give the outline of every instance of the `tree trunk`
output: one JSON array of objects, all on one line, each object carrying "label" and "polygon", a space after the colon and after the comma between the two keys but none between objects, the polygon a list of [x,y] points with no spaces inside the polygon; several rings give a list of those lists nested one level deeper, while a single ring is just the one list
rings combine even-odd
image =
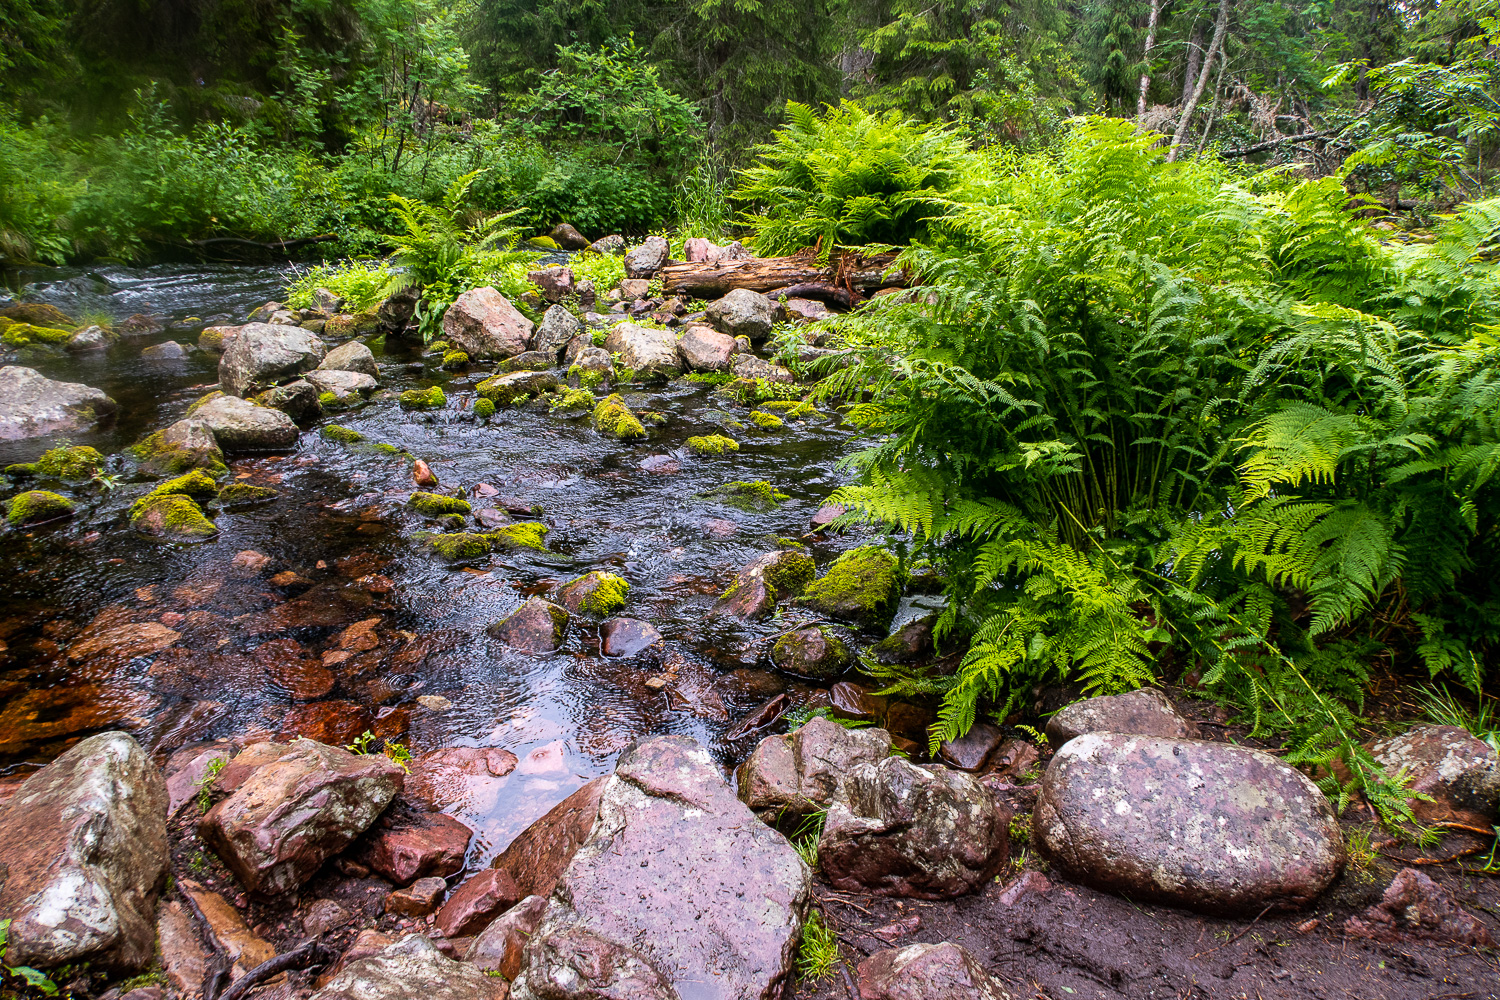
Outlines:
[{"label": "tree trunk", "polygon": [[762,292],[794,285],[811,283],[836,285],[857,290],[906,285],[907,279],[899,272],[886,274],[895,258],[894,252],[867,259],[849,256],[821,265],[811,250],[787,257],[668,264],[658,272],[666,295],[685,293],[697,297],[720,296],[735,288],[745,288]]},{"label": "tree trunk", "polygon": [[1179,103],[1185,105],[1190,96],[1198,75],[1203,50],[1202,27],[1195,22],[1187,47],[1187,61],[1184,76],[1181,96]]},{"label": "tree trunk", "polygon": [[1163,0],[1151,0],[1148,28],[1143,51],[1143,67],[1139,82],[1137,109],[1137,118],[1144,116],[1147,105],[1147,93],[1151,82],[1150,67],[1150,59],[1155,43],[1159,17]]},{"label": "tree trunk", "polygon": [[1220,0],[1213,38],[1204,59],[1197,82],[1179,121],[1167,157],[1168,162],[1174,161],[1185,138],[1192,118],[1206,85],[1213,61],[1223,44],[1229,18],[1230,0]]}]

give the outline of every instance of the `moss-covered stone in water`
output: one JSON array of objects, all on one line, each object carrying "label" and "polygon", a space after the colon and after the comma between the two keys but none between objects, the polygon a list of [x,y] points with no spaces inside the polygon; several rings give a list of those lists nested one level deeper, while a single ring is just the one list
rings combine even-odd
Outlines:
[{"label": "moss-covered stone in water", "polygon": [[11,500],[7,516],[7,522],[13,526],[22,526],[54,520],[71,515],[75,509],[73,503],[61,495],[46,491],[30,491],[18,495]]},{"label": "moss-covered stone in water", "polygon": [[6,468],[7,474],[18,474],[35,475],[67,480],[79,480],[88,479],[104,465],[104,457],[95,449],[88,446],[60,446],[44,452],[36,462]]},{"label": "moss-covered stone in water", "polygon": [[564,389],[556,394],[550,405],[551,411],[580,411],[592,409],[596,405],[592,393],[584,389]]},{"label": "moss-covered stone in water", "polygon": [[765,511],[773,509],[785,500],[789,499],[789,495],[778,492],[770,483],[763,481],[733,481],[706,492],[704,496],[715,497],[728,505],[751,511]]},{"label": "moss-covered stone in water", "polygon": [[218,503],[223,507],[228,508],[248,506],[273,500],[279,495],[276,490],[243,483],[232,483],[222,488],[218,495]]},{"label": "moss-covered stone in water", "polygon": [[763,577],[777,599],[784,599],[801,593],[816,576],[816,566],[811,557],[801,552],[786,552],[764,571]]},{"label": "moss-covered stone in water", "polygon": [[835,560],[823,577],[813,582],[807,589],[800,603],[831,617],[850,622],[871,631],[887,631],[901,593],[897,561],[889,552],[876,546],[865,546],[848,551]]},{"label": "moss-covered stone in water", "polygon": [[476,559],[488,554],[491,550],[491,540],[483,534],[463,533],[450,533],[429,536],[428,542],[437,553],[445,559],[452,562]]},{"label": "moss-covered stone in water", "polygon": [[176,474],[198,466],[214,477],[222,477],[228,473],[228,469],[217,454],[169,445],[166,441],[164,431],[155,431],[129,448],[130,452],[141,461],[146,468],[153,472]]},{"label": "moss-covered stone in water", "polygon": [[215,497],[219,492],[219,486],[212,476],[200,469],[195,469],[187,473],[160,484],[133,505],[131,513],[132,518],[150,501],[157,497],[168,496],[184,496],[200,499]]},{"label": "moss-covered stone in water", "polygon": [[183,494],[152,494],[140,501],[132,509],[131,519],[132,527],[143,533],[172,540],[189,541],[201,540],[214,536],[218,529],[191,497]]},{"label": "moss-covered stone in water", "polygon": [[545,552],[545,537],[549,530],[547,526],[538,522],[520,522],[500,528],[488,536],[494,547],[512,550],[521,549],[528,549]]},{"label": "moss-covered stone in water", "polygon": [[475,401],[474,412],[479,419],[487,419],[493,416],[496,411],[496,405],[492,400],[481,397]]},{"label": "moss-covered stone in water", "polygon": [[21,347],[38,344],[53,345],[66,342],[71,335],[71,331],[25,323],[13,323],[6,326],[0,340],[6,345],[12,347]]},{"label": "moss-covered stone in water", "polygon": [[584,370],[580,365],[574,364],[568,370],[568,376],[570,380],[577,379],[580,388],[591,392],[598,389],[603,382],[605,377],[604,373],[594,369]]},{"label": "moss-covered stone in water", "polygon": [[446,397],[440,387],[434,386],[426,390],[418,389],[408,390],[400,394],[399,401],[403,409],[431,409],[440,408],[446,405]]},{"label": "moss-covered stone in water", "polygon": [[645,428],[625,403],[619,394],[611,394],[597,405],[593,414],[594,427],[601,432],[610,434],[622,440],[646,437]]},{"label": "moss-covered stone in water", "polygon": [[825,629],[813,627],[797,630],[782,636],[772,647],[771,661],[780,669],[801,676],[830,682],[843,674],[853,664],[853,656],[845,643]]},{"label": "moss-covered stone in water", "polygon": [[760,404],[759,409],[779,413],[786,419],[797,419],[817,414],[817,409],[808,402],[795,400],[767,400]]},{"label": "moss-covered stone in water", "polygon": [[428,492],[417,491],[413,493],[407,504],[425,516],[436,517],[451,514],[469,515],[472,510],[471,505],[465,500]]},{"label": "moss-covered stone in water", "polygon": [[354,444],[364,440],[364,434],[340,425],[327,425],[321,429],[320,433],[326,439],[345,444]]},{"label": "moss-covered stone in water", "polygon": [[723,435],[692,436],[686,440],[685,445],[689,451],[698,454],[717,455],[738,451],[740,447],[739,443],[733,439]]},{"label": "moss-covered stone in water", "polygon": [[630,586],[624,578],[616,574],[600,571],[594,571],[570,581],[560,588],[559,599],[570,608],[581,612],[603,616],[611,615],[625,607]]},{"label": "moss-covered stone in water", "polygon": [[374,445],[375,450],[387,455],[394,456],[402,453],[402,449],[392,444],[384,442],[379,442]]},{"label": "moss-covered stone in water", "polygon": [[[342,402],[337,394],[330,391],[320,392],[318,397],[319,405],[325,410],[339,409],[342,408]],[[259,402],[259,398],[255,401]]]},{"label": "moss-covered stone in water", "polygon": [[190,404],[186,411],[185,416],[190,417],[203,407],[213,400],[223,397],[224,393],[219,390],[215,390],[206,394]]},{"label": "moss-covered stone in water", "polygon": [[468,354],[462,351],[450,351],[443,356],[442,367],[447,370],[454,371],[460,371],[466,369],[470,363],[470,359]]},{"label": "moss-covered stone in water", "polygon": [[776,430],[784,427],[784,421],[773,414],[756,410],[749,413],[749,419],[753,425],[762,430]]}]

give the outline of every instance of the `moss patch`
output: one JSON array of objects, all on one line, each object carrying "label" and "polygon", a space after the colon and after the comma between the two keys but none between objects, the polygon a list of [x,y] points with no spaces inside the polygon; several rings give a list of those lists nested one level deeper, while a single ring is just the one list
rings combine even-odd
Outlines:
[{"label": "moss patch", "polygon": [[539,522],[520,522],[500,528],[488,536],[494,548],[511,550],[526,549],[546,552],[545,537],[549,530],[547,526]]},{"label": "moss patch", "polygon": [[232,483],[222,488],[218,495],[218,503],[225,508],[242,507],[270,501],[279,495],[276,490],[242,483]]},{"label": "moss patch", "polygon": [[451,562],[470,560],[479,558],[490,553],[492,545],[489,537],[483,534],[463,533],[450,533],[430,536],[427,541],[439,555]]},{"label": "moss patch", "polygon": [[789,400],[795,398],[801,391],[797,386],[774,382],[763,378],[750,379],[738,378],[719,389],[718,393],[743,405],[755,406],[769,400]]},{"label": "moss patch", "polygon": [[434,386],[428,389],[413,389],[402,392],[399,398],[400,405],[404,409],[431,409],[440,408],[446,405],[446,396],[440,387]]},{"label": "moss patch", "polygon": [[66,342],[71,335],[70,331],[62,329],[20,322],[7,325],[0,339],[5,345],[18,348],[30,345],[54,345]]},{"label": "moss patch", "polygon": [[481,397],[475,401],[474,412],[479,419],[487,419],[493,416],[496,411],[496,405],[492,400]]},{"label": "moss patch", "polygon": [[191,497],[183,494],[150,494],[132,508],[131,521],[132,527],[143,533],[172,540],[193,541],[205,539],[217,534],[218,529]]},{"label": "moss patch", "polygon": [[764,571],[763,577],[777,599],[783,599],[800,594],[816,577],[816,567],[812,558],[803,552],[788,551]]},{"label": "moss patch", "polygon": [[823,577],[813,582],[807,589],[801,603],[823,613],[873,631],[886,631],[901,595],[897,561],[889,552],[876,546],[865,546],[848,551],[835,560]]},{"label": "moss patch", "polygon": [[816,414],[818,410],[808,402],[795,400],[768,400],[760,403],[760,409],[781,414],[786,419],[798,419]]},{"label": "moss patch", "polygon": [[449,351],[443,356],[442,367],[447,370],[454,371],[460,371],[466,369],[470,363],[470,359],[468,354],[462,351]]},{"label": "moss patch", "polygon": [[228,468],[222,461],[220,455],[207,450],[201,451],[168,444],[163,431],[156,431],[129,448],[130,452],[141,461],[146,468],[157,473],[176,474],[195,468],[200,468],[217,478],[228,474]]},{"label": "moss patch", "polygon": [[379,442],[374,445],[375,450],[384,454],[392,456],[402,454],[402,449],[392,444],[384,442]]},{"label": "moss patch", "polygon": [[561,588],[559,595],[568,606],[576,606],[579,611],[600,616],[611,615],[625,607],[630,585],[622,576],[608,572],[594,571],[570,581]]},{"label": "moss patch", "polygon": [[728,505],[751,511],[765,511],[773,509],[790,497],[780,492],[766,481],[732,481],[701,495],[708,497],[715,497]]},{"label": "moss patch", "polygon": [[749,419],[752,424],[759,429],[767,431],[781,429],[784,425],[784,421],[773,414],[757,410],[749,413]]},{"label": "moss patch", "polygon": [[435,517],[452,514],[469,515],[473,509],[467,501],[434,493],[418,491],[413,493],[407,504],[424,516]]},{"label": "moss patch", "polygon": [[44,452],[36,462],[10,466],[5,471],[9,474],[27,474],[67,480],[79,480],[88,479],[104,465],[104,459],[100,452],[89,446],[60,446]]},{"label": "moss patch", "polygon": [[10,503],[6,520],[13,526],[20,526],[44,522],[72,515],[75,508],[72,502],[58,494],[46,491],[30,491],[17,495]]},{"label": "moss patch", "polygon": [[593,394],[585,389],[564,389],[555,395],[550,405],[551,411],[583,411],[592,409],[596,406]]},{"label": "moss patch", "polygon": [[692,436],[686,440],[685,445],[690,452],[697,454],[718,455],[730,452],[737,452],[740,448],[739,443],[733,439],[723,435]]},{"label": "moss patch", "polygon": [[326,439],[345,444],[354,444],[364,440],[364,434],[340,425],[327,425],[321,429],[320,433]]},{"label": "moss patch", "polygon": [[608,433],[622,440],[645,437],[646,433],[644,427],[625,403],[619,394],[611,394],[597,405],[593,414],[593,422],[596,429],[603,433]]}]

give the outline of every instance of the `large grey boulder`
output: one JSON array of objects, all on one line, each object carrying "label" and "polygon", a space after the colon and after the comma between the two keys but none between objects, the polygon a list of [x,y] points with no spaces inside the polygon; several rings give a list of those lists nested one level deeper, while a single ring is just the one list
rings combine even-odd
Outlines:
[{"label": "large grey boulder", "polygon": [[628,279],[651,279],[665,263],[669,250],[668,242],[663,238],[651,235],[638,246],[633,248],[626,253],[623,266]]},{"label": "large grey boulder", "polygon": [[621,323],[612,328],[605,341],[604,350],[611,354],[618,354],[622,365],[643,374],[647,373],[675,375],[681,372],[681,362],[677,349],[677,336],[670,331],[646,328],[630,323]]},{"label": "large grey boulder", "polygon": [[1228,744],[1095,731],[1072,739],[1055,754],[1043,777],[1033,818],[1033,841],[1039,853],[1063,876],[1099,889],[1216,914],[1258,913],[1266,908],[1289,909],[1308,904],[1328,886],[1345,864],[1345,851],[1334,810],[1311,780],[1267,753]]},{"label": "large grey boulder", "polygon": [[29,368],[17,366],[0,367],[0,440],[17,440],[67,432],[82,432],[92,429],[99,419],[114,412],[117,404],[102,391],[82,384],[54,381]]},{"label": "large grey boulder", "polygon": [[378,381],[379,372],[373,353],[367,345],[358,341],[349,341],[330,351],[319,366],[320,370],[334,370],[360,373]]},{"label": "large grey boulder", "polygon": [[251,323],[243,326],[225,349],[219,364],[220,386],[226,394],[241,397],[292,379],[317,367],[325,355],[325,348],[321,340],[313,333],[300,327],[277,324]]},{"label": "large grey boulder", "polygon": [[569,342],[583,330],[582,324],[565,306],[553,305],[547,309],[531,343],[531,350],[550,354],[555,365],[559,353],[567,346]]},{"label": "large grey boulder", "polygon": [[765,737],[736,772],[738,795],[751,809],[770,820],[785,815],[804,815],[829,807],[842,787],[844,777],[860,764],[876,764],[890,756],[891,737],[883,728],[850,729],[828,718],[816,717],[789,734]]},{"label": "large grey boulder", "polygon": [[774,324],[776,305],[765,295],[749,289],[734,289],[708,306],[705,314],[707,321],[720,331],[732,337],[745,336],[753,341],[764,339],[769,335]]},{"label": "large grey boulder", "polygon": [[528,350],[535,324],[516,309],[514,305],[494,288],[486,286],[464,292],[447,310],[443,322],[444,337],[454,349],[467,353],[472,360],[509,358]]},{"label": "large grey boulder", "polygon": [[859,764],[849,769],[828,811],[818,845],[820,864],[831,884],[840,889],[869,891],[879,895],[937,899],[953,898],[981,887],[995,876],[1007,861],[1010,810],[971,775],[936,766],[922,768],[896,756],[874,763]]},{"label": "large grey boulder", "polygon": [[350,961],[320,990],[313,994],[311,1000],[502,1000],[505,994],[504,981],[486,975],[480,967],[446,958],[423,934],[409,935],[373,954]]},{"label": "large grey boulder", "polygon": [[232,396],[216,396],[192,411],[191,418],[207,427],[222,450],[227,453],[276,450],[292,446],[298,438],[298,428],[289,415],[281,410],[266,407]]},{"label": "large grey boulder", "polygon": [[723,1000],[774,1000],[789,986],[802,925],[811,895],[811,873],[782,835],[758,821],[725,785],[707,751],[688,738],[669,736],[648,739],[626,750],[604,788],[596,822],[552,893],[546,912],[526,946],[525,967],[512,986],[515,1000],[599,997]]},{"label": "large grey boulder", "polygon": [[1094,697],[1072,703],[1054,714],[1048,722],[1045,732],[1049,742],[1055,750],[1070,740],[1087,732],[1110,732],[1178,738],[1191,738],[1197,735],[1196,728],[1181,716],[1162,691],[1151,688],[1145,688],[1119,695]]},{"label": "large grey boulder", "polygon": [[167,875],[168,849],[166,829],[168,798],[164,779],[138,743],[124,732],[107,732],[88,738],[27,778],[0,814],[0,913],[11,919],[5,963],[45,968],[82,961],[115,971],[132,971],[149,964],[155,947],[155,898]]}]

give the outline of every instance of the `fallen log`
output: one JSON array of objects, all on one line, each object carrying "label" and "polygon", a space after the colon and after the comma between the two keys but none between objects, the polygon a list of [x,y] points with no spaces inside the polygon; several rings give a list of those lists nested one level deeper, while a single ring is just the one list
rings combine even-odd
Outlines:
[{"label": "fallen log", "polygon": [[907,279],[899,270],[887,275],[897,255],[892,252],[867,259],[849,255],[821,264],[810,249],[787,257],[676,263],[665,266],[658,272],[666,295],[687,294],[702,298],[721,296],[731,290],[741,288],[763,292],[795,285],[834,285],[853,290],[859,290],[906,285]]}]

